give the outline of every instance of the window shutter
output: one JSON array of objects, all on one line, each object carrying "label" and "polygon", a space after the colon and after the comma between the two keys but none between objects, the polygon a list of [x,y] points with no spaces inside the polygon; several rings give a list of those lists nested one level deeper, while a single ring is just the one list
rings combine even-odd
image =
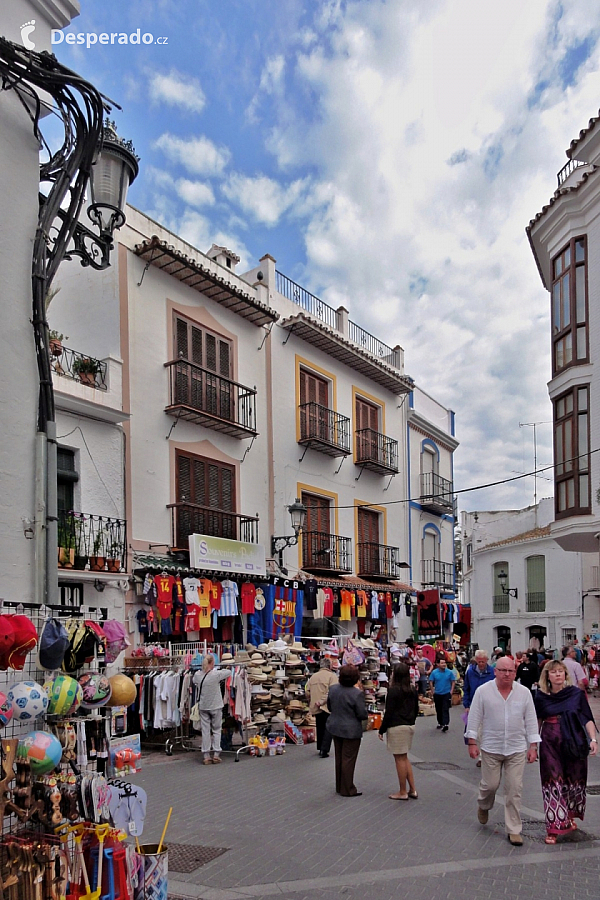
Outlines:
[{"label": "window shutter", "polygon": [[193,461],[194,491],[194,502],[205,507],[206,503],[206,498],[205,471],[206,467],[204,461],[195,459]]},{"label": "window shutter", "polygon": [[177,460],[177,502],[193,502],[190,465],[191,461],[189,457],[182,455],[178,455]]},{"label": "window shutter", "polygon": [[233,472],[229,469],[222,468],[221,472],[222,476],[222,509],[229,511],[234,511],[233,501],[234,497],[233,482]]},{"label": "window shutter", "polygon": [[226,378],[230,378],[230,345],[227,341],[219,340],[219,374]]},{"label": "window shutter", "polygon": [[526,562],[527,568],[527,593],[545,593],[545,557],[542,555],[538,555],[527,558]]},{"label": "window shutter", "polygon": [[176,354],[177,358],[188,359],[188,327],[187,322],[178,318],[176,320]]},{"label": "window shutter", "polygon": [[215,336],[207,332],[205,335],[206,359],[206,368],[213,372],[217,372],[217,359],[216,340]]},{"label": "window shutter", "polygon": [[196,364],[202,366],[203,355],[202,348],[202,344],[203,332],[198,328],[194,326],[191,326],[191,334],[192,356],[191,361]]}]

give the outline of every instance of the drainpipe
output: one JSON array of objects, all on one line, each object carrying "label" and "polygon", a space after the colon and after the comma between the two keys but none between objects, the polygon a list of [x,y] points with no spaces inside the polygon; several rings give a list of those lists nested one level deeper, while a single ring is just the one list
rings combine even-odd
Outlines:
[{"label": "drainpipe", "polygon": [[56,422],[51,420],[47,422],[47,465],[46,470],[47,474],[46,495],[47,499],[46,518],[46,605],[58,605],[58,567],[57,563],[58,541],[57,514],[57,459]]},{"label": "drainpipe", "polygon": [[46,435],[42,432],[37,432],[35,448],[35,491],[34,500],[35,504],[34,521],[34,602],[41,607],[46,601],[46,486],[47,464],[47,452]]}]

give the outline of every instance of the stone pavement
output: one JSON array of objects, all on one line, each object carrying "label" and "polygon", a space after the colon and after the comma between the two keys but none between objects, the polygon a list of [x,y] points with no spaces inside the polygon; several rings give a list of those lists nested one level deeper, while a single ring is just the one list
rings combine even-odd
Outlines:
[{"label": "stone pavement", "polygon": [[[479,899],[510,895],[511,900],[550,895],[555,900],[571,900],[599,896],[600,826],[600,795],[589,795],[586,819],[576,839],[552,847],[545,845],[538,764],[526,767],[523,806],[525,844],[522,848],[511,848],[504,833],[502,797],[498,797],[487,827],[476,821],[476,799],[479,771],[467,755],[462,736],[461,708],[454,708],[448,734],[435,730],[435,716],[419,718],[411,755],[420,799],[407,802],[388,800],[388,794],[398,789],[393,760],[374,732],[364,735],[356,772],[356,783],[364,796],[346,799],[335,795],[333,759],[319,760],[314,745],[288,747],[285,756],[257,758],[242,755],[239,764],[228,754],[221,766],[201,766],[201,754],[176,751],[172,758],[154,751],[141,772],[132,779],[148,791],[148,818],[142,842],[158,842],[170,805],[173,809],[166,843],[228,849],[226,853],[187,874],[170,869],[169,897],[215,900],[276,897],[363,900],[396,900],[401,893],[414,900]],[[600,785],[600,759],[590,760],[589,785]]]}]

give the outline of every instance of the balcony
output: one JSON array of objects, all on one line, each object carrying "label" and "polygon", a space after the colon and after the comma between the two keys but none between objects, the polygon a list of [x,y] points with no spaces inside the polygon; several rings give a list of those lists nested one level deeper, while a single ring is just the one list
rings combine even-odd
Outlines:
[{"label": "balcony", "polygon": [[55,375],[67,377],[80,383],[107,392],[107,365],[106,361],[99,360],[65,346],[59,340],[50,339],[51,367]]},{"label": "balcony", "polygon": [[422,585],[431,585],[445,589],[454,589],[454,565],[451,563],[442,562],[436,559],[428,559],[422,561]]},{"label": "balcony", "polygon": [[299,443],[333,457],[346,456],[350,454],[350,419],[326,407],[312,401],[299,405],[300,423],[300,436]]},{"label": "balcony", "polygon": [[320,532],[302,532],[302,566],[306,571],[318,572],[341,573],[348,574],[352,572],[351,549],[351,538]]},{"label": "balcony", "polygon": [[546,608],[546,598],[545,591],[540,592],[528,592],[526,595],[526,612],[545,612]]},{"label": "balcony", "polygon": [[356,464],[381,475],[394,474],[398,472],[398,442],[369,428],[356,431]]},{"label": "balcony", "polygon": [[58,514],[58,563],[60,568],[84,570],[118,572],[126,569],[127,537],[125,520],[105,517],[81,512],[70,511]]},{"label": "balcony", "polygon": [[250,543],[258,543],[258,517],[252,517],[233,512],[186,502],[179,502],[167,505],[172,511],[172,525],[173,547],[183,551],[189,551],[189,535],[194,534],[201,534]]},{"label": "balcony", "polygon": [[164,364],[169,370],[169,405],[164,409],[169,415],[197,423],[216,431],[240,439],[256,435],[256,391],[190,362],[182,360],[175,360]]},{"label": "balcony", "polygon": [[434,473],[421,473],[421,491],[420,502],[422,507],[438,514],[452,514],[454,509],[453,487],[452,482]]},{"label": "balcony", "polygon": [[397,570],[399,559],[399,548],[382,545],[370,542],[362,542],[357,544],[359,557],[358,570],[358,575],[362,576],[388,578],[395,578],[397,575]]},{"label": "balcony", "polygon": [[509,604],[510,598],[508,594],[503,594],[499,595],[494,595],[493,598],[493,610],[492,610],[494,614],[508,614],[510,610],[510,606]]}]

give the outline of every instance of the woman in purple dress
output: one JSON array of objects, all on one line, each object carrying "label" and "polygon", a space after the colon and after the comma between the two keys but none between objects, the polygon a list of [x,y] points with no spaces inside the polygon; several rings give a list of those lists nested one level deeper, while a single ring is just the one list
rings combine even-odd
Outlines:
[{"label": "woman in purple dress", "polygon": [[[598,747],[596,729],[585,691],[571,685],[567,669],[560,661],[550,661],[543,669],[539,681],[539,689],[534,699],[542,739],[539,756],[544,808],[547,832],[546,843],[555,844],[558,836],[566,834],[576,829],[575,817],[583,820],[586,805],[587,763],[586,748],[589,743],[589,755],[596,755]],[[574,755],[572,746],[574,737],[578,732],[580,739],[578,752]]]}]

